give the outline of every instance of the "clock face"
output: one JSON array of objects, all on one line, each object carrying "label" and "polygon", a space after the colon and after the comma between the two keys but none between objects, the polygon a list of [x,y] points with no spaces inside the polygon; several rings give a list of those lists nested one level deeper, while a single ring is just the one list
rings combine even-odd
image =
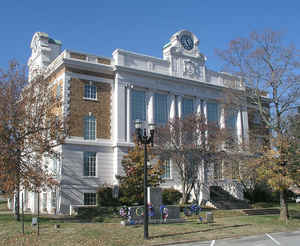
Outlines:
[{"label": "clock face", "polygon": [[185,49],[189,50],[193,49],[194,45],[193,38],[192,40],[191,36],[187,35],[182,35],[180,40],[181,42],[181,43]]}]

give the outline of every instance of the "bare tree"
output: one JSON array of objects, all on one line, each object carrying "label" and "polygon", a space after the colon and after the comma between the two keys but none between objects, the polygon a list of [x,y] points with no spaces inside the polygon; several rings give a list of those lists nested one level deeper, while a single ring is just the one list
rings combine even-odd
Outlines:
[{"label": "bare tree", "polygon": [[11,194],[16,192],[16,211],[17,219],[19,219],[19,191],[20,187],[33,190],[44,185],[52,185],[56,183],[51,177],[51,172],[42,164],[44,156],[57,157],[58,153],[53,149],[58,145],[62,144],[67,134],[66,119],[62,113],[61,98],[56,94],[44,73],[36,73],[35,77],[32,81],[28,82],[26,77],[25,70],[20,67],[16,62],[11,62],[8,71],[0,71],[0,154],[0,181],[4,190]]},{"label": "bare tree", "polygon": [[157,153],[162,160],[172,160],[173,166],[178,174],[183,193],[182,202],[186,202],[191,192],[195,187],[199,178],[200,168],[207,163],[211,163],[217,160],[222,152],[220,147],[223,141],[222,132],[217,126],[207,125],[205,118],[198,115],[190,115],[189,117],[172,119],[164,126],[157,129],[157,135],[155,144]]},{"label": "bare tree", "polygon": [[[294,46],[285,44],[280,33],[272,31],[266,31],[262,33],[252,32],[248,38],[238,38],[230,42],[228,49],[221,51],[217,51],[218,55],[225,61],[227,70],[233,74],[237,75],[246,83],[247,87],[244,97],[248,99],[248,103],[254,106],[259,113],[261,119],[274,136],[282,136],[286,131],[285,122],[287,113],[296,105],[300,103],[300,82],[299,69],[300,65],[299,54]],[[286,219],[288,215],[288,211],[285,196],[286,190],[284,188],[280,190],[280,198],[281,210],[280,219]]]}]

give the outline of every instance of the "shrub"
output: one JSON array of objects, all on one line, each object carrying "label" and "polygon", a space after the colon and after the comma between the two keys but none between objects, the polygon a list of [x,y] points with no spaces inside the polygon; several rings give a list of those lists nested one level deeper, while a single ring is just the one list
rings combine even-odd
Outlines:
[{"label": "shrub", "polygon": [[98,207],[80,207],[79,206],[78,211],[77,217],[84,220],[89,220],[100,215],[100,212]]},{"label": "shrub", "polygon": [[113,190],[111,187],[107,186],[101,186],[103,187],[99,187],[97,191],[97,205],[100,206],[119,206],[120,204],[121,203],[117,200],[119,199],[114,198],[112,194],[113,194]]},{"label": "shrub", "polygon": [[103,222],[104,220],[105,219],[101,216],[97,216],[97,217],[92,218],[92,222]]},{"label": "shrub", "polygon": [[251,203],[266,202],[274,201],[276,196],[277,195],[273,192],[271,190],[266,184],[262,183],[255,185],[255,186],[253,190],[248,190],[244,191],[244,197],[250,201]]},{"label": "shrub", "polygon": [[78,210],[77,218],[84,220],[91,220],[95,222],[101,222],[101,218],[104,219],[104,217],[111,217],[115,215],[119,215],[119,208],[117,207],[101,207],[97,206],[95,207],[79,207]]},{"label": "shrub", "polygon": [[173,205],[179,203],[180,200],[182,196],[182,193],[179,191],[173,188],[162,189],[162,200],[163,204],[168,205]]}]

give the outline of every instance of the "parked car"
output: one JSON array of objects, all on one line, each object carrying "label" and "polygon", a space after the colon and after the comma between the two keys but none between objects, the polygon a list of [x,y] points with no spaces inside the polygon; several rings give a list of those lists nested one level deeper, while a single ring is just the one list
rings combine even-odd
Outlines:
[{"label": "parked car", "polygon": [[297,196],[296,199],[296,203],[300,203],[300,196]]}]

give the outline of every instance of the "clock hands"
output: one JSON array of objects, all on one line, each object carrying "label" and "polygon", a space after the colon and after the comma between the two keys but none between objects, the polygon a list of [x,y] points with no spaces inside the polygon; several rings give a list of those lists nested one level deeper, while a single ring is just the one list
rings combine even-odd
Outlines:
[{"label": "clock hands", "polygon": [[185,49],[190,50],[193,48],[193,41],[191,37],[187,35],[183,35],[181,38],[181,43]]}]

